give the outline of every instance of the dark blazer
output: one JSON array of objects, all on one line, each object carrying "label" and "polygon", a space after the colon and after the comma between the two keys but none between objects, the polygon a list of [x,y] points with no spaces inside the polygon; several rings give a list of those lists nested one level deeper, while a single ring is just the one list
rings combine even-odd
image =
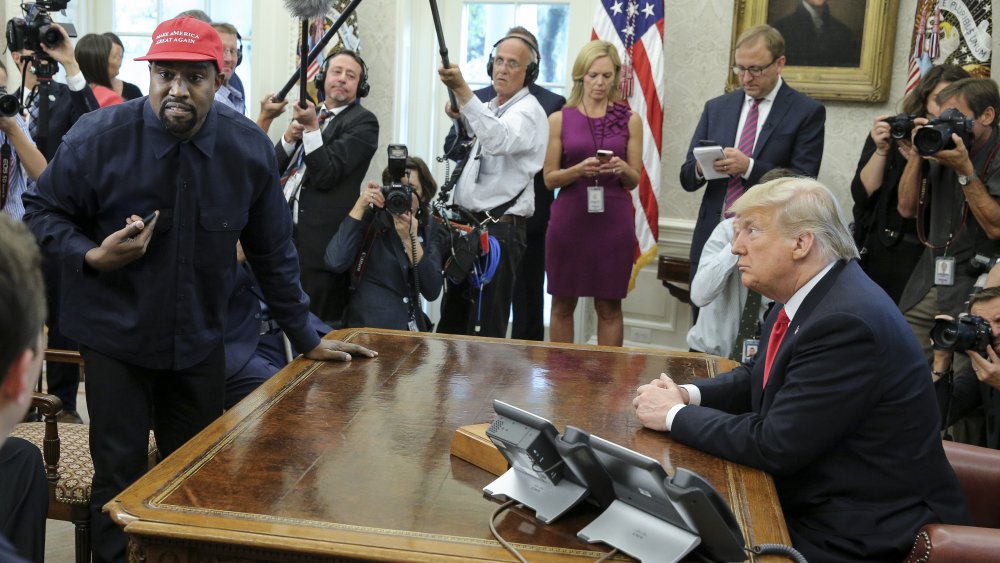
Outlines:
[{"label": "dark blazer", "polygon": [[[50,90],[51,96],[55,98],[49,101],[48,118],[49,122],[47,144],[43,153],[47,161],[51,162],[64,136],[80,117],[86,113],[101,108],[89,86],[85,86],[82,90],[73,92],[64,84],[52,81]],[[15,95],[21,96],[22,92],[19,88]],[[39,138],[36,133],[35,140]]]},{"label": "dark blazer", "polygon": [[[306,171],[298,197],[299,211],[295,239],[303,269],[322,270],[326,246],[357,199],[366,173],[378,143],[379,125],[376,116],[356,102],[343,110],[322,132],[323,148],[305,156]],[[285,171],[292,157],[286,153],[279,140],[275,148],[279,170]]]},{"label": "dark blazer", "polygon": [[[763,174],[776,167],[791,167],[813,177],[818,175],[823,152],[824,140],[825,108],[822,104],[795,90],[785,82],[778,91],[766,121],[762,126],[751,156],[755,161],[750,177],[745,181],[748,186],[756,185]],[[700,140],[713,140],[725,147],[733,147],[737,145],[736,134],[745,94],[741,89],[707,101],[680,172],[680,182],[685,191],[694,192],[706,184],[705,180],[698,181],[693,150]],[[720,220],[728,183],[727,178],[707,181],[690,248],[691,276],[693,280],[704,244]]]},{"label": "dark blazer", "polygon": [[[380,213],[381,219],[369,210],[361,221],[347,217],[327,247],[325,257],[327,267],[332,271],[351,273],[358,253],[362,249],[369,227],[378,230],[372,243],[363,275],[352,281],[351,295],[346,312],[346,327],[363,327],[408,330],[410,301],[417,303],[412,281],[412,267],[400,239],[393,228],[381,222],[389,215]],[[428,302],[437,299],[443,283],[440,229],[433,221],[428,221],[420,227],[419,234],[424,253],[416,269],[421,294]],[[419,307],[414,311],[420,331],[432,330]]]},{"label": "dark blazer", "polygon": [[[536,234],[544,235],[551,214],[550,209],[554,199],[553,192],[544,185],[543,171],[539,171],[534,178],[535,208],[533,215],[527,220],[526,231],[529,235]],[[566,104],[566,98],[550,91],[536,84],[531,84],[528,91],[535,97],[547,115],[557,112]],[[492,84],[474,92],[478,99],[483,102],[487,102],[497,96]],[[457,135],[456,127],[453,125],[450,129],[444,145],[446,151],[453,146]],[[463,142],[469,139],[465,136]]]},{"label": "dark blazer", "polygon": [[986,417],[986,446],[993,449],[1000,449],[1000,390],[978,380],[970,365],[955,375],[953,384],[949,385],[946,379],[939,380],[935,385],[937,389],[942,419],[948,414],[947,425],[951,425],[974,411],[977,407],[983,406]]},{"label": "dark blazer", "polygon": [[963,523],[967,520],[962,492],[943,451],[936,399],[926,363],[900,312],[890,298],[862,272],[856,261],[840,262],[812,289],[797,312],[776,354],[766,390],[761,391],[768,339],[776,316],[772,312],[765,325],[756,364],[752,361],[716,378],[695,383],[702,393],[701,406],[686,406],[677,413],[671,429],[673,439],[714,455],[769,472],[773,477],[794,545],[811,561],[901,561],[907,554],[921,525],[933,522]]}]

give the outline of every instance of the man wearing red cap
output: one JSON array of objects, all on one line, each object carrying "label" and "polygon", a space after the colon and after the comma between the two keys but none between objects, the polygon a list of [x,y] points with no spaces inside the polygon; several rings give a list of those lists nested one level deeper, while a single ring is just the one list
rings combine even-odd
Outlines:
[{"label": "man wearing red cap", "polygon": [[91,418],[91,451],[95,468],[92,502],[94,561],[125,561],[126,537],[100,507],[145,472],[148,430],[154,428],[160,453],[167,456],[222,413],[224,392],[224,333],[227,303],[234,290],[237,239],[258,277],[272,315],[295,346],[312,359],[350,360],[352,354],[371,357],[377,354],[358,345],[320,339],[307,323],[309,300],[301,290],[291,220],[281,192],[271,144],[256,124],[212,99],[220,85],[223,51],[219,35],[210,25],[191,18],[177,18],[158,25],[148,55],[136,59],[150,61],[150,95],[86,115],[65,137],[62,148],[26,199],[26,221],[49,254],[59,257],[64,278],[62,320],[66,334],[79,341],[87,369],[87,400]]}]

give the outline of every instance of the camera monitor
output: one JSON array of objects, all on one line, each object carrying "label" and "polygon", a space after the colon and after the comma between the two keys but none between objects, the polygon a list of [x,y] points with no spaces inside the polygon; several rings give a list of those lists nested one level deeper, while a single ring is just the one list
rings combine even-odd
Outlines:
[{"label": "camera monitor", "polygon": [[511,469],[483,489],[485,493],[493,497],[513,499],[534,510],[538,519],[544,523],[549,523],[580,502],[587,494],[587,489],[581,485],[578,478],[566,469],[565,463],[556,446],[558,432],[551,422],[543,418],[498,400],[494,400],[494,407],[497,417],[487,430],[487,435],[511,465]]},{"label": "camera monitor", "polygon": [[590,443],[597,458],[610,476],[616,498],[600,516],[578,533],[579,537],[591,543],[604,542],[642,561],[678,561],[698,546],[700,539],[693,526],[676,508],[668,493],[666,472],[656,460],[591,434]]}]

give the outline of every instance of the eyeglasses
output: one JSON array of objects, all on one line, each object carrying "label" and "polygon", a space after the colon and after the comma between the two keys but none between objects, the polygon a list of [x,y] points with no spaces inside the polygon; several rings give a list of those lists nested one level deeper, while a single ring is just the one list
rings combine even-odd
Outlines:
[{"label": "eyeglasses", "polygon": [[768,64],[762,67],[754,66],[746,68],[737,65],[732,67],[733,73],[738,76],[742,76],[745,73],[749,73],[751,77],[755,78],[761,76],[765,70],[774,65],[777,61],[776,57]]},{"label": "eyeglasses", "polygon": [[512,72],[516,72],[522,65],[516,60],[506,60],[498,57],[494,59],[494,67],[504,66]]},{"label": "eyeglasses", "polygon": [[238,56],[239,51],[236,49],[228,48],[224,48],[223,51],[224,56],[234,56],[232,57]]}]

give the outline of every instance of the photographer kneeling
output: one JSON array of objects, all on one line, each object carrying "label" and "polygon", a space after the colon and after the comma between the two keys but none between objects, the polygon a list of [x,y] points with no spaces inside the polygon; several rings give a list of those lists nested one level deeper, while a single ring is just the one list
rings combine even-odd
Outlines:
[{"label": "photographer kneeling", "polygon": [[[1000,346],[1000,287],[988,287],[970,297],[970,315],[955,321],[949,316],[939,316],[930,337],[935,346],[933,375],[945,428],[982,406],[986,416],[986,447],[1000,450],[1000,355],[997,351]],[[965,352],[971,363],[956,374],[952,372],[953,352]]]},{"label": "photographer kneeling", "polygon": [[389,164],[382,176],[384,187],[370,181],[326,248],[325,265],[336,273],[351,271],[351,294],[345,314],[345,327],[362,327],[420,331],[431,331],[430,322],[421,309],[418,293],[428,300],[434,300],[441,291],[442,278],[438,228],[430,218],[427,206],[438,190],[426,164],[419,158],[405,156],[405,147],[389,146]]}]

